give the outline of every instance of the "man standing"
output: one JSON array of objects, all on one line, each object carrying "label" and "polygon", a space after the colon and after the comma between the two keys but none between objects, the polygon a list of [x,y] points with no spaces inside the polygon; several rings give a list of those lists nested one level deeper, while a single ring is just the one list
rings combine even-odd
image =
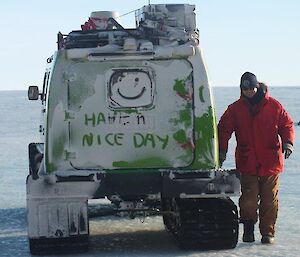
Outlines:
[{"label": "man standing", "polygon": [[240,222],[244,224],[243,242],[254,242],[254,224],[259,220],[259,227],[262,237],[260,242],[269,244],[274,242],[275,226],[278,210],[278,184],[279,174],[283,169],[283,154],[286,160],[293,151],[294,131],[293,122],[288,114],[277,100],[269,96],[267,86],[258,82],[256,76],[252,73],[246,72],[242,75],[240,84],[241,92],[240,98],[229,106],[221,118],[218,125],[219,147],[219,152],[220,166],[224,162],[228,148],[228,142],[233,132],[235,133],[237,144],[235,154],[236,167],[241,175],[241,195],[239,200],[240,214]]}]

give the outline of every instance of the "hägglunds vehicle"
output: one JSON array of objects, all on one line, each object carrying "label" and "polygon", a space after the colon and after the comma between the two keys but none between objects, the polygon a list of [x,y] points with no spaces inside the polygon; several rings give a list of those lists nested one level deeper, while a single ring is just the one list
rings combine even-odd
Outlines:
[{"label": "h\u00e4gglunds vehicle", "polygon": [[218,249],[235,248],[238,237],[238,218],[237,209],[230,197],[240,194],[239,178],[235,170],[224,170],[219,168],[216,120],[212,93],[199,44],[199,37],[195,19],[195,6],[186,4],[150,4],[136,11],[136,29],[125,29],[119,24],[116,12],[93,12],[81,30],[73,31],[66,35],[58,33],[58,50],[48,59],[42,91],[35,86],[30,86],[28,92],[29,99],[34,100],[40,99],[42,104],[41,142],[29,144],[29,155],[30,171],[27,182],[28,235],[31,253],[38,254],[54,249],[76,249],[87,250],[89,233],[88,200],[106,198],[111,202],[113,213],[132,218],[154,214],[161,215],[166,228],[183,248]]}]

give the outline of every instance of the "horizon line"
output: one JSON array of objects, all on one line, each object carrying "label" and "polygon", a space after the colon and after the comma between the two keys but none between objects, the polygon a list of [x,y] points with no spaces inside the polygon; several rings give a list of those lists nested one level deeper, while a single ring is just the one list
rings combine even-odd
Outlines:
[{"label": "horizon line", "polygon": [[[270,88],[275,87],[300,87],[300,85],[270,85],[272,86],[268,85],[269,88],[272,87]],[[3,91],[1,92],[6,91],[26,91],[29,89],[0,89],[0,91]],[[211,85],[211,87],[239,87],[239,85]]]}]

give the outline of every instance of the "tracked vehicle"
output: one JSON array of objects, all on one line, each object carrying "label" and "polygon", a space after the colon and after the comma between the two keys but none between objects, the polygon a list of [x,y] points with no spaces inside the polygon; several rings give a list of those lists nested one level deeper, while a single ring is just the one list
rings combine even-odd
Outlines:
[{"label": "tracked vehicle", "polygon": [[30,86],[28,92],[29,99],[34,100],[40,99],[42,104],[41,142],[29,144],[29,174],[27,180],[28,235],[31,253],[38,254],[54,249],[69,250],[87,250],[89,233],[89,215],[88,200],[107,198],[113,207],[109,213],[131,218],[148,215],[161,215],[166,228],[174,236],[180,247],[206,249],[235,248],[238,237],[238,220],[237,209],[230,197],[240,194],[239,178],[235,170],[222,170],[219,166],[216,121],[212,93],[199,44],[199,37],[195,19],[195,6],[186,4],[160,4],[144,6],[136,12],[136,29],[126,29],[120,25],[115,12],[94,12],[81,29],[65,35],[58,33],[58,50],[48,59],[42,91],[35,86]]}]

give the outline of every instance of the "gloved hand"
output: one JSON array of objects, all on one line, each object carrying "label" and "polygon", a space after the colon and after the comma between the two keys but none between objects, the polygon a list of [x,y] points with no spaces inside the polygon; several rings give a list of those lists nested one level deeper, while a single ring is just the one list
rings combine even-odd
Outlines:
[{"label": "gloved hand", "polygon": [[287,159],[288,159],[291,154],[293,151],[293,145],[289,143],[284,143],[282,149],[284,154],[284,158]]},{"label": "gloved hand", "polygon": [[227,155],[226,151],[222,150],[219,150],[219,163],[221,168],[223,164],[223,162],[224,162],[226,158],[226,153]]}]

